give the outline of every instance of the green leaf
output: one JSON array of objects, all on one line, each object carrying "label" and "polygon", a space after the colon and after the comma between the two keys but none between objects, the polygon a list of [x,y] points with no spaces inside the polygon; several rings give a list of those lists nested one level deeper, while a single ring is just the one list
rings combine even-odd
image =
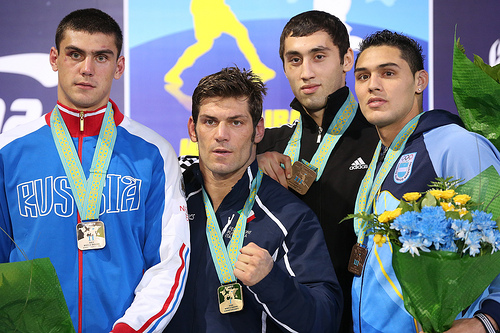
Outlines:
[{"label": "green leaf", "polygon": [[407,202],[403,200],[401,200],[399,205],[397,207],[402,209],[401,214],[403,214],[409,211],[413,211],[414,210],[412,205],[411,205]]},{"label": "green leaf", "polygon": [[459,193],[464,193],[470,195],[475,201],[484,203],[479,209],[493,214],[493,218],[496,219],[500,217],[500,176],[494,166],[490,166],[463,185],[460,189]]},{"label": "green leaf", "polygon": [[421,207],[431,206],[435,206],[439,205],[439,203],[435,197],[429,192],[426,192],[426,193],[421,201]]},{"label": "green leaf", "polygon": [[350,214],[344,218],[339,222],[339,224],[347,220],[350,220],[354,218],[358,218],[363,220],[366,221],[375,219],[373,214],[368,214],[365,212],[360,212],[362,213]]},{"label": "green leaf", "polygon": [[472,213],[468,212],[461,217],[463,219],[469,220],[467,221],[472,222],[472,218],[473,219],[471,214]]},{"label": "green leaf", "polygon": [[474,64],[477,66],[484,72],[497,82],[500,83],[500,64],[498,64],[494,66],[493,67],[485,63],[481,57],[477,55],[474,54]]},{"label": "green leaf", "polygon": [[468,130],[482,135],[492,142],[500,150],[500,65],[491,67],[483,62],[479,57],[475,57],[475,63],[469,60],[464,52],[463,46],[456,40],[453,55],[453,62],[452,83],[454,100],[460,117]]},{"label": "green leaf", "polygon": [[444,213],[447,218],[456,219],[460,219],[460,215],[459,212],[455,211],[448,211]]}]

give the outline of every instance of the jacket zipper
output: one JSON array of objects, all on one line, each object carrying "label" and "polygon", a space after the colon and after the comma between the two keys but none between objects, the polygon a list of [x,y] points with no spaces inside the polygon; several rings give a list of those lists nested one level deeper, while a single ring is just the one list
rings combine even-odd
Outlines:
[{"label": "jacket zipper", "polygon": [[363,285],[364,279],[364,275],[366,266],[368,263],[368,257],[370,256],[371,252],[371,250],[369,250],[365,259],[361,275],[361,282],[360,289],[359,302],[358,315],[359,333],[363,332],[362,331],[362,322],[361,318],[362,312],[362,303],[363,289],[364,283]]},{"label": "jacket zipper", "polygon": [[321,138],[322,132],[323,130],[321,126],[318,126],[318,131],[317,142],[318,144],[322,141],[321,140],[322,136]]},{"label": "jacket zipper", "polygon": [[84,111],[80,111],[79,113],[80,119],[80,132],[83,132],[84,130]]},{"label": "jacket zipper", "polygon": [[[79,310],[78,319],[78,333],[82,333],[83,318],[83,251],[78,248],[79,267],[78,298],[78,306]],[[84,112],[80,110],[79,116],[80,114],[80,130],[78,136],[78,155],[81,164],[82,162],[82,152],[84,128]],[[77,209],[77,223],[81,223],[81,218]]]}]

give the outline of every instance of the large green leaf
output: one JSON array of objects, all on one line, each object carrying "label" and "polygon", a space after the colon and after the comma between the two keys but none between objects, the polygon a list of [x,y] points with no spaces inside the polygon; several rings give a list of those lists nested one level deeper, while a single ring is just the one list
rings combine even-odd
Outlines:
[{"label": "large green leaf", "polygon": [[459,114],[467,129],[482,135],[492,142],[500,150],[500,65],[492,67],[484,63],[480,57],[475,56],[475,63],[471,62],[464,53],[464,48],[460,43],[460,41],[455,39],[455,44],[453,56],[453,70],[452,79],[454,100]]},{"label": "large green leaf", "polygon": [[16,332],[20,333],[37,332],[64,333],[75,332],[65,300],[54,267],[48,258],[0,264],[0,332]]},{"label": "large green leaf", "polygon": [[493,214],[493,218],[496,219],[500,218],[500,176],[493,165],[485,170],[468,181],[458,189],[458,192],[467,194],[471,196],[475,202],[481,204],[477,209]]}]

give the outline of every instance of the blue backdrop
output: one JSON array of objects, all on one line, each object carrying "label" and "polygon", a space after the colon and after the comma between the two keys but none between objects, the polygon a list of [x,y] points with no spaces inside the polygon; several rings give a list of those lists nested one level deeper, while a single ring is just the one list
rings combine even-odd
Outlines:
[{"label": "blue backdrop", "polygon": [[[179,154],[196,153],[196,148],[187,138],[187,121],[190,115],[190,95],[200,78],[228,66],[251,68],[265,79],[269,90],[264,104],[265,126],[278,126],[295,118],[288,105],[293,97],[284,74],[278,52],[280,32],[289,18],[301,12],[315,8],[331,12],[343,20],[350,29],[352,46],[369,33],[386,28],[409,35],[421,43],[427,56],[425,65],[431,74],[432,82],[425,95],[425,108],[438,107],[455,111],[451,88],[452,49],[455,26],[470,59],[475,52],[492,65],[500,58],[500,24],[496,16],[500,8],[498,0],[484,0],[474,5],[468,0],[415,1],[411,0],[225,0],[154,0],[150,1],[128,0],[87,1],[65,0],[40,1],[36,0],[2,2],[0,7],[0,126],[3,131],[48,112],[54,107],[57,96],[57,76],[50,68],[48,56],[58,22],[73,9],[95,7],[107,12],[117,20],[124,30],[126,66],[125,76],[114,83],[111,96],[123,112],[140,122],[152,128],[169,140]],[[354,87],[352,71],[347,78],[347,86]]]}]

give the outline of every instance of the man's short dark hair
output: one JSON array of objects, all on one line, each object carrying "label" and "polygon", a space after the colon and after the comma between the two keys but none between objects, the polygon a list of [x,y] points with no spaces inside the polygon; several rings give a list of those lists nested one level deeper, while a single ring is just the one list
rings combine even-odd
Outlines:
[{"label": "man's short dark hair", "polygon": [[118,50],[117,58],[121,53],[123,42],[123,35],[120,27],[116,21],[108,14],[98,9],[92,8],[82,9],[74,11],[69,14],[62,19],[57,28],[55,38],[56,47],[59,53],[60,44],[64,36],[65,31],[70,30],[89,33],[89,34],[102,33],[108,35],[113,35],[115,38],[115,43]]},{"label": "man's short dark hair", "polygon": [[368,36],[360,43],[359,52],[356,61],[356,63],[363,51],[368,48],[374,46],[390,46],[398,48],[401,54],[401,58],[407,62],[413,74],[420,70],[424,70],[424,58],[422,48],[420,44],[408,36],[387,30],[382,30]]},{"label": "man's short dark hair", "polygon": [[333,15],[323,11],[312,10],[296,15],[290,19],[283,29],[280,39],[280,47],[279,51],[281,60],[284,64],[284,45],[286,37],[303,37],[311,35],[319,31],[324,31],[330,36],[334,45],[338,47],[341,63],[342,65],[344,57],[350,47],[349,36],[347,29],[340,19]]},{"label": "man's short dark hair", "polygon": [[223,69],[219,72],[206,76],[200,80],[192,95],[192,117],[195,124],[197,123],[200,107],[205,99],[214,97],[229,98],[233,97],[235,98],[246,97],[250,114],[252,118],[254,129],[262,117],[263,99],[267,89],[261,79],[250,70],[241,70],[237,67],[229,67]]}]

